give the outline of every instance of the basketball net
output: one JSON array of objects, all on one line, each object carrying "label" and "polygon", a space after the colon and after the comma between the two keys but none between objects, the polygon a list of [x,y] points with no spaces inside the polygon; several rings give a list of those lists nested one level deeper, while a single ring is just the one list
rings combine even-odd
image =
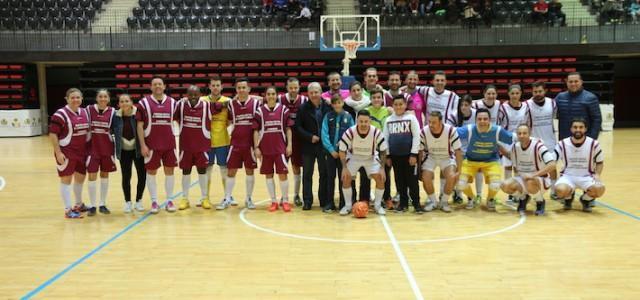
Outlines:
[{"label": "basketball net", "polygon": [[343,64],[343,68],[342,73],[343,76],[349,76],[349,67],[351,60],[356,58],[357,49],[359,48],[360,44],[358,41],[354,40],[345,40],[341,42],[341,47],[344,49],[345,53],[344,59],[342,60]]}]

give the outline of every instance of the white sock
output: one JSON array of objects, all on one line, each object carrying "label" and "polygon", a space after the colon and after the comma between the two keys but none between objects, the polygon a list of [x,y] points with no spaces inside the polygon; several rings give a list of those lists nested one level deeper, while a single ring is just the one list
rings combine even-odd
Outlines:
[{"label": "white sock", "polygon": [[206,174],[198,174],[198,180],[201,192],[201,196],[203,200],[204,199],[207,198],[208,194],[208,189],[207,185],[208,181],[208,175]]},{"label": "white sock", "polygon": [[108,194],[109,180],[108,178],[100,178],[100,206],[106,206],[106,199]]},{"label": "white sock", "polygon": [[150,196],[152,202],[157,202],[157,192],[156,175],[152,175],[148,173],[147,172],[146,179],[146,183]]},{"label": "white sock", "polygon": [[384,189],[376,189],[375,191],[374,204],[376,207],[380,207],[382,203],[382,198],[384,193]]},{"label": "white sock", "polygon": [[191,178],[191,174],[183,174],[182,179],[182,188],[183,198],[188,200],[189,198],[189,193]]},{"label": "white sock", "polygon": [[476,195],[478,196],[482,196],[484,181],[484,177],[482,173],[478,173],[475,175],[475,179]]},{"label": "white sock", "polygon": [[343,196],[344,196],[345,206],[346,207],[349,209],[351,209],[352,205],[352,188],[350,187],[348,188],[342,188]]},{"label": "white sock", "polygon": [[451,196],[450,194],[443,194],[443,198],[441,199],[442,203],[447,203]]},{"label": "white sock", "polygon": [[280,186],[282,197],[282,202],[288,202],[288,197],[289,193],[288,190],[289,184],[288,179],[286,179],[280,181]]},{"label": "white sock", "polygon": [[173,196],[174,180],[174,176],[172,175],[165,175],[165,192],[167,200],[171,198]]},{"label": "white sock", "polygon": [[96,198],[97,194],[96,181],[88,181],[88,191],[90,202],[91,207],[96,207]]},{"label": "white sock", "polygon": [[295,174],[293,175],[294,179],[294,194],[295,196],[299,196],[300,192],[301,182],[301,175],[299,174]]},{"label": "white sock", "polygon": [[235,177],[227,177],[226,181],[225,192],[225,199],[226,201],[230,201],[235,183]]},{"label": "white sock", "polygon": [[[269,195],[272,203],[277,203],[275,191],[275,186],[274,179],[272,178],[266,178],[266,184]],[[248,192],[247,193],[248,195]]]},{"label": "white sock", "polygon": [[434,192],[433,194],[428,194],[428,199],[433,203],[437,203],[436,197]]},{"label": "white sock", "polygon": [[440,194],[443,194],[444,192],[445,181],[446,181],[444,177],[440,177],[440,191],[439,189]]},{"label": "white sock", "polygon": [[73,190],[75,198],[75,204],[78,205],[82,204],[82,195],[83,183],[74,183],[73,186]]},{"label": "white sock", "polygon": [[221,177],[221,181],[224,189],[226,186],[226,181],[228,177],[227,176],[227,167],[225,166],[221,166],[220,165],[219,170]]},{"label": "white sock", "polygon": [[246,187],[245,185],[246,195],[247,199],[253,198],[252,197],[252,195],[254,187],[254,182],[255,180],[254,175],[247,175],[246,178]]},{"label": "white sock", "polygon": [[65,210],[67,210],[71,209],[72,204],[71,199],[71,185],[63,184],[65,183],[60,183],[60,192]]}]

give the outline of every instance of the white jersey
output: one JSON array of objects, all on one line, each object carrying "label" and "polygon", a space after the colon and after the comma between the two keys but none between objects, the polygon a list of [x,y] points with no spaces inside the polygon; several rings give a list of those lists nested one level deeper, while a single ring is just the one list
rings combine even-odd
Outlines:
[{"label": "white jersey", "polygon": [[519,125],[524,123],[530,125],[529,108],[527,102],[521,102],[521,106],[519,108],[513,107],[508,101],[501,104],[498,114],[498,124],[506,130],[514,133]]},{"label": "white jersey", "polygon": [[517,142],[511,150],[511,160],[518,174],[532,174],[537,172],[543,168],[547,164],[555,160],[555,156],[552,151],[549,151],[542,141],[536,138],[531,137],[530,142],[527,148],[523,148],[521,142]]},{"label": "white jersey", "polygon": [[480,99],[478,100],[474,100],[472,103],[472,108],[477,109],[475,110],[482,108],[489,110],[490,114],[491,123],[494,124],[498,124],[498,114],[500,106],[500,101],[496,100],[495,101],[493,105],[494,106],[489,107],[484,101],[484,99]]},{"label": "white jersey", "polygon": [[476,113],[477,109],[471,108],[471,113],[469,117],[462,117],[462,125],[458,126],[458,114],[457,112],[448,119],[446,123],[455,127],[462,127],[463,126],[471,124],[475,124],[476,120]]},{"label": "white jersey", "polygon": [[542,140],[548,149],[554,149],[557,142],[557,131],[554,125],[553,120],[557,114],[557,109],[555,100],[546,97],[542,105],[537,104],[532,98],[525,102],[528,104],[530,116],[530,123],[532,128],[531,135]]},{"label": "white jersey", "polygon": [[445,89],[442,93],[437,93],[433,87],[422,86],[417,88],[424,98],[427,105],[427,120],[430,113],[434,111],[439,111],[442,115],[443,120],[446,120],[456,113],[459,99],[458,95],[454,92]]},{"label": "white jersey", "polygon": [[556,145],[555,150],[558,159],[563,161],[564,167],[560,173],[575,176],[592,176],[595,172],[595,164],[604,162],[604,155],[598,141],[586,136],[584,143],[580,145],[575,145],[571,140],[571,136],[562,140]]},{"label": "white jersey", "polygon": [[364,136],[360,135],[357,130],[357,125],[355,125],[346,130],[339,143],[339,150],[347,153],[347,157],[360,160],[373,160],[378,158],[379,152],[387,152],[387,144],[381,131],[373,126],[371,124],[368,133]]},{"label": "white jersey", "polygon": [[461,144],[456,128],[447,124],[443,124],[444,127],[441,133],[437,137],[433,134],[429,126],[424,127],[421,132],[421,141],[420,150],[425,151],[426,157],[424,158],[432,158],[436,160],[452,159],[455,158],[455,150],[461,149]]}]

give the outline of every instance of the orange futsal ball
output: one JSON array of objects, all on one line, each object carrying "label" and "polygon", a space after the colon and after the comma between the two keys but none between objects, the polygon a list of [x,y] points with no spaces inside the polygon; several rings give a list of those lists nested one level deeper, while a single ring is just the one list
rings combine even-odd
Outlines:
[{"label": "orange futsal ball", "polygon": [[368,201],[358,201],[353,205],[352,212],[355,218],[366,218],[367,215],[369,210],[369,206],[367,202]]}]

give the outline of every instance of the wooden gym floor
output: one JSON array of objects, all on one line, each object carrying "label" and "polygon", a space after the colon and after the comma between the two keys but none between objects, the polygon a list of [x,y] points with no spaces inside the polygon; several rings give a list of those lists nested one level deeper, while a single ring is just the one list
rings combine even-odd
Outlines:
[{"label": "wooden gym floor", "polygon": [[[268,213],[265,201],[255,211],[243,212],[242,205],[222,211],[195,209],[170,214],[163,211],[159,215],[123,214],[119,172],[111,176],[108,205],[114,214],[76,220],[64,219],[51,148],[46,137],[0,139],[0,174],[7,182],[0,194],[2,209],[0,213],[0,299],[26,297],[42,298],[177,299],[207,298],[212,299],[577,299],[640,299],[640,205],[637,200],[640,138],[640,130],[617,130],[601,134],[601,140],[606,157],[604,175],[607,192],[592,214],[581,213],[577,202],[573,211],[563,212],[559,203],[548,201],[546,216],[520,218],[510,208],[500,207],[497,213],[459,208],[450,214],[435,212],[419,216],[409,213],[402,215],[390,214],[383,218],[372,215],[363,220],[324,214],[316,206],[308,213],[296,208],[292,213]],[[263,176],[256,176],[255,200],[268,199]],[[213,182],[212,201],[217,203],[222,196],[217,170]],[[236,199],[244,198],[244,177],[240,175],[235,191]],[[191,188],[192,204],[199,193],[198,186]],[[158,176],[160,195],[164,195],[163,178]],[[180,176],[176,176],[176,192],[180,186]],[[148,193],[145,193],[145,208],[149,207]]]}]

